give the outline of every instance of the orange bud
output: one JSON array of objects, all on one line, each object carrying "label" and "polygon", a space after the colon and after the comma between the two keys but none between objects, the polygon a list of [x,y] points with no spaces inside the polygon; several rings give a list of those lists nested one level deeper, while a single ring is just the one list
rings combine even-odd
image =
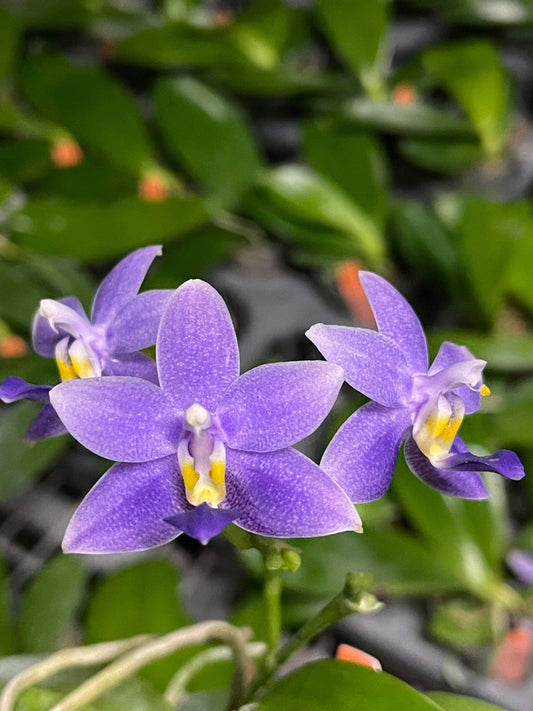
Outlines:
[{"label": "orange bud", "polygon": [[530,670],[533,657],[533,627],[524,626],[510,630],[506,635],[498,648],[492,665],[491,676],[500,681],[510,684],[519,684],[526,678]]},{"label": "orange bud", "polygon": [[338,289],[344,301],[352,316],[357,322],[366,327],[375,328],[376,325],[372,310],[359,279],[360,264],[354,260],[345,260],[337,269],[336,273]]},{"label": "orange bud", "polygon": [[417,92],[415,87],[410,82],[399,82],[394,88],[392,94],[393,101],[399,105],[406,106],[413,104],[417,99]]},{"label": "orange bud", "polygon": [[83,152],[80,146],[74,139],[66,138],[58,140],[52,147],[51,152],[51,159],[55,166],[59,168],[66,168],[78,165],[83,161]]},{"label": "orange bud", "polygon": [[335,658],[342,661],[345,661],[373,669],[375,671],[382,671],[382,666],[378,659],[367,653],[348,644],[340,644],[337,648]]},{"label": "orange bud", "polygon": [[169,191],[167,181],[159,174],[152,173],[154,174],[148,174],[140,179],[138,187],[138,195],[140,199],[146,202],[162,202],[166,200]]},{"label": "orange bud", "polygon": [[8,359],[13,358],[20,358],[26,355],[28,349],[26,341],[21,337],[15,334],[9,334],[0,339],[0,357]]}]

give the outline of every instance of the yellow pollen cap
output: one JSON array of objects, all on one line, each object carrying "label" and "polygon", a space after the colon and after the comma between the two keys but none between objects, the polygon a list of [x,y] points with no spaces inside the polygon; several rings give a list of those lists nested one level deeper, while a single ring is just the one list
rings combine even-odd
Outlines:
[{"label": "yellow pollen cap", "polygon": [[480,390],[480,394],[483,396],[490,396],[491,394],[490,388],[487,385],[483,384]]}]

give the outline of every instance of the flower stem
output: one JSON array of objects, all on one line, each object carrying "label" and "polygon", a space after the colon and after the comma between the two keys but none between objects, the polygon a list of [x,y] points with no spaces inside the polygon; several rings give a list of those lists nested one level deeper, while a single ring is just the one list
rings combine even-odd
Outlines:
[{"label": "flower stem", "polygon": [[268,651],[265,660],[265,666],[271,669],[274,668],[276,656],[279,649],[282,628],[281,609],[282,580],[278,572],[270,570],[265,566],[265,572],[264,595],[266,611],[267,625],[267,637]]},{"label": "flower stem", "polygon": [[266,668],[255,680],[245,701],[251,701],[261,689],[270,685],[275,677],[276,670],[300,648],[327,628],[349,614],[372,612],[381,609],[382,604],[368,589],[372,580],[368,575],[355,573],[351,573],[347,575],[343,590],[321,609],[314,618],[308,620],[288,642],[280,648],[275,656],[273,665]]}]

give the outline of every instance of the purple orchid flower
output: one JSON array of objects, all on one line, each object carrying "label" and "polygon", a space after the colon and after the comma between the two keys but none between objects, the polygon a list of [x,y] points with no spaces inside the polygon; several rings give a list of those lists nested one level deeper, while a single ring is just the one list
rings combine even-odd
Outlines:
[{"label": "purple orchid flower", "polygon": [[71,434],[90,450],[117,462],[86,496],[70,522],[62,545],[66,552],[103,553],[142,550],[168,542],[183,532],[205,543],[231,522],[249,531],[275,537],[310,537],[361,528],[360,520],[346,494],[316,464],[290,446],[315,430],[330,410],[343,382],[342,368],[322,361],[266,364],[239,376],[239,353],[234,329],[224,301],[210,285],[196,279],[184,283],[171,297],[162,317],[156,347],[160,387],[135,377],[112,377],[64,382],[50,391],[51,402]]},{"label": "purple orchid flower", "polygon": [[327,360],[344,367],[347,382],[373,401],[360,408],[343,424],[330,443],[321,461],[321,467],[345,489],[352,501],[361,503],[379,499],[389,487],[398,453],[404,439],[406,460],[412,472],[425,483],[446,494],[469,499],[484,499],[489,495],[478,471],[496,472],[511,479],[521,479],[525,471],[514,452],[501,450],[490,456],[477,456],[469,452],[457,433],[464,416],[479,410],[481,395],[491,394],[481,379],[486,362],[474,358],[466,347],[444,342],[429,370],[426,340],[419,320],[405,299],[384,279],[374,273],[362,272],[360,278],[379,330],[373,330],[316,324],[306,334]]},{"label": "purple orchid flower", "polygon": [[[90,321],[77,297],[68,297],[58,300],[46,299],[42,301],[33,321],[32,338],[34,350],[41,356],[55,358],[61,380],[114,375],[132,375],[157,383],[157,369],[153,360],[139,351],[154,344],[162,310],[172,290],[153,290],[138,294],[139,289],[154,258],[161,254],[161,246],[150,246],[135,251],[119,262],[103,280],[94,298]],[[9,376],[0,385],[0,400],[7,403],[25,399],[42,402],[43,407],[27,432],[26,440],[33,441],[65,434],[66,430],[49,402],[49,393],[52,386],[32,384],[17,376]]]}]

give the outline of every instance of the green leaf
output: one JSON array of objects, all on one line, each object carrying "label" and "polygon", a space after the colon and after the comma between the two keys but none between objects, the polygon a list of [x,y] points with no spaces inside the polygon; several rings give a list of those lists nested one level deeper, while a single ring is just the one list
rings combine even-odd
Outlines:
[{"label": "green leaf", "polygon": [[0,317],[25,330],[30,327],[32,317],[38,307],[40,300],[51,296],[42,282],[35,279],[35,275],[27,265],[10,263],[0,259]]},{"label": "green leaf", "polygon": [[22,88],[29,100],[48,118],[66,127],[83,146],[95,150],[115,166],[138,174],[151,165],[154,161],[153,151],[144,122],[133,98],[121,84],[96,67],[75,65],[61,55],[37,54],[27,59],[21,71]]},{"label": "green leaf", "polygon": [[530,378],[514,387],[506,388],[500,411],[494,414],[495,426],[503,441],[510,446],[531,446],[531,434],[533,426],[533,379]]},{"label": "green leaf", "polygon": [[137,192],[137,179],[133,174],[113,167],[104,163],[97,163],[86,160],[82,164],[66,169],[56,169],[49,173],[39,185],[32,196],[41,199],[50,199],[59,198],[70,202],[87,203],[98,202],[111,203],[121,198],[133,195]]},{"label": "green leaf", "polygon": [[531,278],[531,265],[533,262],[533,240],[528,230],[528,235],[524,238],[520,239],[513,249],[508,266],[506,277],[506,292],[518,299],[533,313],[533,281]]},{"label": "green leaf", "polygon": [[483,152],[478,141],[468,140],[445,140],[413,138],[402,140],[399,145],[400,151],[405,158],[417,166],[426,170],[453,174],[470,168],[483,159]]},{"label": "green leaf", "polygon": [[87,574],[81,562],[77,557],[60,555],[48,561],[31,582],[23,597],[17,628],[21,651],[31,653],[50,652],[72,643],[72,629],[75,616],[83,599]]},{"label": "green leaf", "polygon": [[[499,557],[493,553],[494,549],[501,550],[503,533],[500,526],[491,534],[500,539],[493,544],[488,543],[489,549],[481,545],[481,539],[486,533],[484,524],[481,536],[477,531],[473,531],[468,516],[473,505],[483,508],[492,506],[485,501],[465,502],[461,499],[443,495],[423,483],[410,472],[402,456],[396,468],[393,480],[393,490],[407,517],[416,528],[431,542],[439,561],[466,589],[483,596],[490,595],[499,577]],[[494,521],[494,515],[490,510],[485,512],[484,517]]]},{"label": "green leaf", "polygon": [[360,78],[362,85],[370,96],[374,98],[382,97],[384,93],[384,79],[389,60],[386,44],[386,32],[388,25],[387,3],[383,0],[325,0],[319,0],[317,10],[326,32],[334,47],[356,75]]},{"label": "green leaf", "polygon": [[12,141],[4,141],[0,146],[0,173],[16,183],[31,183],[41,179],[51,170],[52,166],[50,156],[50,143],[43,140],[30,140],[26,141],[14,140]]},{"label": "green leaf", "polygon": [[[481,604],[473,598],[455,598],[439,605],[430,620],[430,635],[440,643],[462,651],[471,649],[480,645],[493,643],[495,635],[494,625],[495,621],[495,616],[490,606],[486,604]],[[505,624],[508,620],[504,619],[500,620]]]},{"label": "green leaf", "polygon": [[15,14],[8,9],[0,7],[0,87],[9,77],[18,47],[20,32],[20,24],[18,19]]},{"label": "green leaf", "polygon": [[12,230],[16,233],[21,244],[47,254],[62,256],[70,256],[93,262],[109,259],[141,246],[172,239],[207,220],[207,209],[200,199],[174,197],[160,203],[147,203],[130,196],[108,204],[81,204],[58,200],[30,200],[21,211],[12,216],[10,223]]},{"label": "green leaf", "polygon": [[376,139],[367,132],[344,128],[328,121],[314,119],[305,124],[303,144],[303,151],[312,168],[334,183],[350,197],[374,222],[379,227],[383,227],[387,206],[386,186],[387,168],[382,148]]},{"label": "green leaf", "polygon": [[502,707],[498,707],[481,700],[459,695],[443,692],[429,692],[425,695],[434,701],[445,711],[506,711]]},{"label": "green leaf", "polygon": [[23,442],[24,437],[29,426],[39,412],[34,403],[22,402],[11,405],[1,414],[0,441],[0,500],[10,496],[23,486],[27,484],[52,464],[67,444],[65,437],[46,440],[29,446]]},{"label": "green leaf", "polygon": [[[85,624],[85,643],[92,643],[130,637],[137,634],[148,633],[166,633],[190,623],[182,608],[178,594],[178,581],[176,573],[170,564],[161,560],[149,560],[124,569],[107,577],[99,583],[89,603]],[[148,666],[142,674],[158,688],[163,688],[177,668],[177,655],[172,656]]]},{"label": "green leaf", "polygon": [[0,558],[0,657],[11,654],[14,650],[14,633],[11,615],[11,598],[9,586],[9,581],[7,573],[7,567],[3,559]]},{"label": "green leaf", "polygon": [[391,101],[381,101],[377,102],[366,99],[355,99],[346,103],[338,117],[344,122],[353,123],[375,130],[394,134],[414,136],[437,137],[451,137],[465,139],[471,138],[474,134],[472,129],[467,122],[439,109],[419,101],[409,105],[400,105]]},{"label": "green leaf", "polygon": [[352,244],[352,251],[356,251],[365,259],[374,264],[379,263],[384,255],[384,244],[382,236],[370,219],[347,195],[323,177],[304,167],[293,165],[285,165],[264,173],[259,183],[260,188],[275,209],[291,218],[333,230],[345,235]]},{"label": "green leaf", "polygon": [[160,80],[155,87],[155,100],[157,115],[164,139],[170,151],[192,176],[200,181],[208,190],[213,192],[216,201],[225,206],[232,206],[253,182],[261,166],[261,161],[247,121],[240,110],[212,89],[190,77]]},{"label": "green leaf", "polygon": [[392,223],[394,230],[395,244],[399,252],[409,265],[419,275],[438,281],[440,288],[448,290],[452,288],[457,279],[458,260],[455,248],[443,225],[432,210],[422,203],[414,200],[398,200],[394,204],[391,214]]},{"label": "green leaf", "polygon": [[456,228],[458,241],[458,247],[464,269],[473,291],[486,319],[492,321],[495,317],[505,291],[508,277],[507,269],[513,258],[513,251],[519,243],[533,240],[533,220],[531,214],[531,206],[525,201],[504,204],[491,202],[482,198],[466,196],[460,202],[459,221]]},{"label": "green leaf", "polygon": [[504,146],[509,116],[509,81],[497,51],[493,44],[486,40],[468,40],[429,50],[424,54],[423,61],[426,68],[461,104],[478,132],[486,153],[492,155],[499,153]]},{"label": "green leaf", "polygon": [[414,711],[434,711],[439,709],[438,705],[416,691],[400,680],[383,672],[379,672],[354,664],[333,660],[327,660],[308,664],[287,675],[269,689],[259,703],[256,711],[323,711],[328,708],[337,711],[352,711],[359,708],[368,711],[389,711],[393,708]]}]

